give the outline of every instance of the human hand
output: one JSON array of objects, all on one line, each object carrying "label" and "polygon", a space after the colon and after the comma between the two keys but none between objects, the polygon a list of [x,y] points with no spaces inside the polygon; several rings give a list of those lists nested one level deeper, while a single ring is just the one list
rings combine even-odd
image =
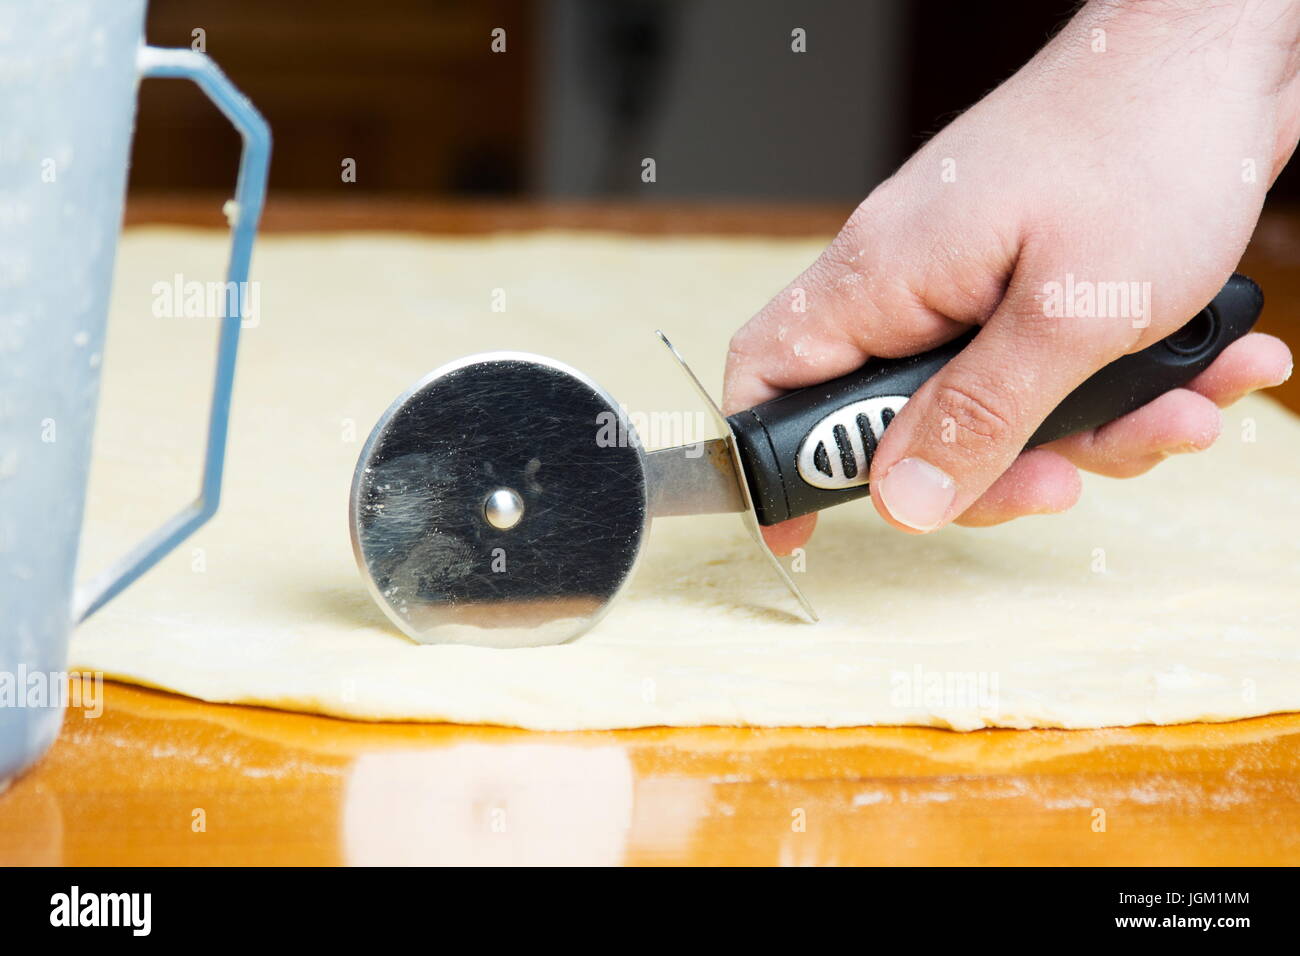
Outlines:
[{"label": "human hand", "polygon": [[[1293,152],[1300,134],[1300,5],[1286,0],[1240,0],[1215,6],[1170,0],[1089,4],[1026,66],[931,140],[862,203],[821,257],[733,336],[727,362],[723,405],[727,414],[849,372],[873,357],[895,357],[926,351],[979,324],[976,339],[917,392],[885,431],[871,465],[871,497],[883,518],[905,531],[928,532],[951,522],[975,526],[1070,508],[1080,494],[1079,468],[1118,478],[1141,474],[1169,455],[1207,448],[1218,435],[1221,408],[1253,390],[1281,383],[1291,372],[1291,355],[1280,339],[1255,333],[1238,340],[1196,379],[1113,423],[1025,452],[1025,441],[1061,400],[1101,366],[1168,336],[1213,298],[1236,266],[1255,226],[1266,191]],[[1120,283],[1135,291],[1128,308],[1111,315],[1102,296],[1091,315],[1061,315],[1059,289]],[[764,529],[773,550],[786,554],[811,536],[815,514]]]}]

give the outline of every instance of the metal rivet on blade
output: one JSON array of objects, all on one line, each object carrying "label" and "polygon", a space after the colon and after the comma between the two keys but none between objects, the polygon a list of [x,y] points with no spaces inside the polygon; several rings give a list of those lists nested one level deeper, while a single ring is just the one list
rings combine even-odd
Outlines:
[{"label": "metal rivet on blade", "polygon": [[523,517],[524,503],[520,495],[512,489],[502,488],[491,493],[486,500],[484,506],[484,515],[489,524],[500,530],[508,530],[516,526]]}]

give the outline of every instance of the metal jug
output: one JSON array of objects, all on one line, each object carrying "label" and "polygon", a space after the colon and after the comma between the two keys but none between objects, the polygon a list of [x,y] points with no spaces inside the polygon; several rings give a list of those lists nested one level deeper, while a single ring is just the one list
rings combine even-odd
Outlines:
[{"label": "metal jug", "polygon": [[[0,787],[36,760],[52,743],[61,724],[63,695],[50,692],[64,683],[70,628],[106,603],[207,520],[218,507],[233,373],[251,250],[263,203],[270,149],[270,133],[261,116],[203,53],[147,47],[142,40],[146,0],[7,0],[0,8]],[[138,82],[145,77],[179,77],[194,81],[242,134],[243,144],[234,203],[229,208],[232,236],[201,487],[197,497],[102,573],[80,586],[74,585],[114,258],[121,226]]]}]

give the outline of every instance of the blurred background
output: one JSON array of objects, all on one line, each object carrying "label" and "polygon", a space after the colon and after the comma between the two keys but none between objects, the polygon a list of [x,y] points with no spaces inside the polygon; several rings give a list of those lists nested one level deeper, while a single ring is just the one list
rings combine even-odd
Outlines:
[{"label": "blurred background", "polygon": [[[151,0],[147,37],[156,46],[203,46],[264,113],[276,134],[271,194],[337,194],[440,199],[794,202],[857,202],[929,136],[1021,65],[1078,6],[1071,0],[582,0]],[[231,129],[190,84],[152,81],[142,87],[132,180],[133,195],[229,190],[238,146]],[[1275,187],[1274,198],[1300,198],[1300,170],[1292,168]],[[657,161],[654,189],[640,182],[643,157]],[[792,53],[792,30],[805,30],[806,53]],[[355,161],[355,182],[344,181],[343,163]]]}]

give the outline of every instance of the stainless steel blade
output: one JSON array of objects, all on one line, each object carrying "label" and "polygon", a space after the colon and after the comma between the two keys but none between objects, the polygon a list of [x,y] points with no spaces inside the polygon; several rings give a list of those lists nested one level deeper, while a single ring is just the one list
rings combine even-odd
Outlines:
[{"label": "stainless steel blade", "polygon": [[778,576],[801,605],[810,622],[815,623],[818,619],[815,609],[781,562],[768,546],[762,535],[755,512],[738,446],[730,424],[718,406],[690,367],[662,331],[657,330],[656,334],[696,390],[719,427],[724,432],[723,444],[732,463],[732,470],[742,497],[743,507],[739,509],[747,531]]},{"label": "stainless steel blade", "polygon": [[378,421],[359,457],[350,497],[349,524],[357,563],[374,599],[402,631],[420,643],[460,643],[496,647],[527,647],[563,643],[588,629],[604,614],[634,572],[649,525],[645,454],[636,443],[604,442],[596,424],[611,415],[619,436],[632,428],[616,401],[591,380],[565,364],[527,353],[496,352],[471,356],[436,369],[397,399]]},{"label": "stainless steel blade", "polygon": [[680,516],[721,513],[740,513],[746,511],[746,504],[732,455],[724,437],[689,445],[666,448],[648,453],[645,460],[649,499],[648,510],[652,517]]}]

